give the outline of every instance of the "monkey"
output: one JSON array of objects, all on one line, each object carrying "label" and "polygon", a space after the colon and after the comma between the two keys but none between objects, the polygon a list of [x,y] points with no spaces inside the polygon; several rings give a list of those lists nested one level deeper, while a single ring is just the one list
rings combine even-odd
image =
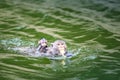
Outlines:
[{"label": "monkey", "polygon": [[42,39],[38,41],[39,46],[37,47],[37,51],[39,51],[41,53],[46,53],[47,51],[48,46],[47,45],[47,40],[44,38],[42,38]]}]

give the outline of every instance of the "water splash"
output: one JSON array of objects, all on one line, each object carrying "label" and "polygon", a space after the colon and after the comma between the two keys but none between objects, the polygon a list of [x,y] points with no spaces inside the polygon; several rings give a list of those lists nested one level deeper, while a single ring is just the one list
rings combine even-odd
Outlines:
[{"label": "water splash", "polygon": [[[40,57],[41,55],[38,51],[38,54],[35,46],[36,45],[35,42],[25,41],[26,40],[23,41],[22,39],[18,38],[13,38],[11,39],[5,40],[1,40],[1,45],[2,45],[7,49],[5,50],[9,49],[7,50],[12,50],[23,55],[27,55],[33,57]],[[83,47],[76,49],[69,49],[68,52],[74,54],[70,57],[68,58],[70,58],[78,56],[82,56],[81,55],[85,57],[81,60],[85,60],[94,59],[98,56],[95,56],[99,53],[94,51],[96,50],[93,50],[87,47],[83,46]],[[59,59],[57,60],[62,59],[66,59],[62,57],[57,57],[59,58],[51,58],[54,59]]]}]

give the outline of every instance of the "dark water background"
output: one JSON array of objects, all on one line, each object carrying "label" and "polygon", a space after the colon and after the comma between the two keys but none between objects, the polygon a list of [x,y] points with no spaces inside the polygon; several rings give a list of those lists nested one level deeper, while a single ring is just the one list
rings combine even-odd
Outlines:
[{"label": "dark water background", "polygon": [[[0,0],[0,80],[120,80],[120,0]],[[77,49],[81,49],[80,54],[77,56],[68,60],[60,60],[58,61],[54,60],[50,60],[46,58],[36,57],[31,57],[19,54],[10,48],[15,47],[36,46],[39,39],[45,37],[50,43],[58,39],[62,39],[62,40],[66,41],[69,50],[73,51]],[[62,64],[64,61],[65,65]]]}]

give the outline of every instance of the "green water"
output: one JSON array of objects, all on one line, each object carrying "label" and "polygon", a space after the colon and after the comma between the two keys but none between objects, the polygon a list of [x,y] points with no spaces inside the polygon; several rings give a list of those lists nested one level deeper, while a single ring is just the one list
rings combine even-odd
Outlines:
[{"label": "green water", "polygon": [[[120,80],[120,24],[120,0],[0,0],[0,80]],[[37,41],[43,37],[48,40],[49,44],[54,41],[58,39],[62,39],[62,40],[66,41],[69,50],[74,52],[78,49],[82,49],[81,50],[78,55],[70,59],[62,60],[50,60],[46,58],[40,57],[32,57],[24,55],[12,50],[11,47],[16,47],[37,46]]]}]

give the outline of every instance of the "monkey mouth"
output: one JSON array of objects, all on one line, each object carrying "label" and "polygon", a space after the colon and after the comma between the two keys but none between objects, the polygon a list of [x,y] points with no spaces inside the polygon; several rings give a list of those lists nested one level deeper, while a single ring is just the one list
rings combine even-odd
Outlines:
[{"label": "monkey mouth", "polygon": [[64,47],[60,47],[59,46],[58,50],[62,51],[66,49]]}]

